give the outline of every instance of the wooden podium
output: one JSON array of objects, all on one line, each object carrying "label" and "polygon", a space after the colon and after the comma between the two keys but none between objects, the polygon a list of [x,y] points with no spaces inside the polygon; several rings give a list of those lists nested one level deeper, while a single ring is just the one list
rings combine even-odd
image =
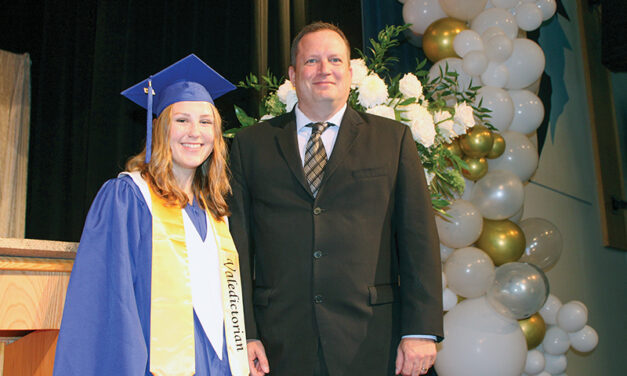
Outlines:
[{"label": "wooden podium", "polygon": [[22,239],[0,238],[0,376],[47,376],[52,374],[58,330],[60,326],[67,287],[78,243]]}]

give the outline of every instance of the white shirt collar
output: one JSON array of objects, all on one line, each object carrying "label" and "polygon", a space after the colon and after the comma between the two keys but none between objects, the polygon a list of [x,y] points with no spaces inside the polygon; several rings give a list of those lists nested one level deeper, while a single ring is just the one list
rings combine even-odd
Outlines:
[{"label": "white shirt collar", "polygon": [[[297,131],[298,132],[308,124],[314,122],[308,118],[299,108],[297,104],[294,109],[296,117],[296,121]],[[343,107],[338,111],[330,118],[325,121],[329,122],[339,127],[345,112],[347,108],[346,102]]]}]

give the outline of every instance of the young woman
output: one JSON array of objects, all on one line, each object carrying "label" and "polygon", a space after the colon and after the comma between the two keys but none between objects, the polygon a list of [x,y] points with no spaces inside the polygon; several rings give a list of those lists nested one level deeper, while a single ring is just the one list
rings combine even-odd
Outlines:
[{"label": "young woman", "polygon": [[[191,55],[122,93],[148,110],[148,132],[145,150],[129,160],[124,173],[104,184],[94,201],[87,218],[70,280],[56,354],[54,375],[248,375],[243,315],[237,254],[229,233],[225,217],[229,211],[224,197],[230,190],[226,169],[224,140],[221,135],[221,120],[212,99],[236,88],[195,56]],[[153,111],[157,118],[152,122]]]}]

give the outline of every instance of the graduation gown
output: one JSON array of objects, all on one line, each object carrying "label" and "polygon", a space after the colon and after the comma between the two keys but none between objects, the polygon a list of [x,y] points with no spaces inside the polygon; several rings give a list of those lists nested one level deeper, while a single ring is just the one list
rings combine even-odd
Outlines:
[{"label": "graduation gown", "polygon": [[[57,346],[54,370],[54,376],[89,375],[151,375],[149,371],[152,244],[152,215],[139,189],[129,175],[106,181],[92,204],[86,220],[68,288],[62,323]],[[195,353],[196,376],[213,375],[231,375],[225,341],[222,350],[222,360],[217,356],[194,311]],[[207,235],[205,214],[200,207],[187,205],[186,211],[203,239]]]}]

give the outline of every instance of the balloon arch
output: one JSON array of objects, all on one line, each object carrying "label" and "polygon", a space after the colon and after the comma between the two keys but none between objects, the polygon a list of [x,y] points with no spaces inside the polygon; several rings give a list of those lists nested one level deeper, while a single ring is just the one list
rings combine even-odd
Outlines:
[{"label": "balloon arch", "polygon": [[456,150],[469,167],[464,172],[467,190],[448,206],[447,218],[438,216],[436,220],[440,236],[443,267],[445,341],[441,343],[435,367],[439,376],[480,375],[562,375],[567,369],[565,353],[571,348],[581,352],[593,351],[598,342],[598,334],[587,324],[588,312],[584,303],[573,301],[563,304],[550,291],[545,272],[558,262],[562,248],[561,234],[556,226],[542,218],[523,218],[524,184],[532,177],[538,165],[538,153],[530,138],[544,119],[544,107],[537,95],[540,78],[545,66],[545,55],[538,44],[526,38],[526,32],[539,28],[543,22],[554,16],[557,5],[555,0],[399,0],[403,4],[403,16],[429,60],[434,63],[428,76],[434,77],[447,70],[456,72],[461,86],[482,84],[475,101],[491,111],[491,123],[497,132],[491,132],[479,126],[455,141],[450,150]]}]

